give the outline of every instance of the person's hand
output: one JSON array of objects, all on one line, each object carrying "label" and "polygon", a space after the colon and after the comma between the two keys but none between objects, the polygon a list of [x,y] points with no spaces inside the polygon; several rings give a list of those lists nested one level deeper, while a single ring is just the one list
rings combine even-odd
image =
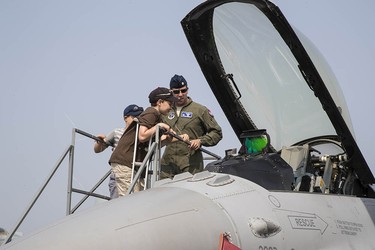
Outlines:
[{"label": "person's hand", "polygon": [[188,134],[183,134],[179,136],[184,140],[182,141],[188,142],[189,141],[189,137]]},{"label": "person's hand", "polygon": [[158,123],[157,125],[161,130],[161,132],[162,130],[164,134],[165,133],[171,131],[171,129],[169,125],[164,123]]},{"label": "person's hand", "polygon": [[195,140],[191,140],[190,142],[190,144],[191,142],[190,147],[192,150],[196,150],[200,148],[201,144],[201,143],[200,139],[193,139]]},{"label": "person's hand", "polygon": [[170,143],[168,142],[172,142],[173,138],[171,135],[167,134],[163,134],[160,138],[160,141]]},{"label": "person's hand", "polygon": [[[98,138],[104,141],[105,141],[106,137],[106,135],[100,134],[96,136],[98,137]],[[97,143],[99,143],[104,144],[100,141],[97,141]]]},{"label": "person's hand", "polygon": [[109,146],[104,143],[105,141],[106,143],[106,136],[102,134],[100,134],[96,136],[96,137],[101,140],[96,140],[95,144],[94,145],[94,151],[95,153],[99,153],[105,150],[105,149]]},{"label": "person's hand", "polygon": [[97,135],[97,137],[103,140],[107,137],[106,136],[102,134],[98,134],[100,135]]}]

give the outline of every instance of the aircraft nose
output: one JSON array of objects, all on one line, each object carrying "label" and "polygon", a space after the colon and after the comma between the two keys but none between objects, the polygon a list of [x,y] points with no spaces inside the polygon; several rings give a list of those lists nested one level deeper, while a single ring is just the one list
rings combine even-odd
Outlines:
[{"label": "aircraft nose", "polygon": [[228,233],[235,236],[233,225],[221,207],[207,197],[191,190],[173,187],[159,187],[129,195],[100,204],[92,208],[74,214],[29,236],[25,236],[6,245],[4,249],[77,249],[81,250],[90,249],[132,249],[143,250],[156,249],[171,250],[179,249],[183,250],[200,249],[218,249],[221,233]]},{"label": "aircraft nose", "polygon": [[208,198],[188,190],[177,188],[163,191],[158,188],[149,192],[145,191],[142,195],[142,199],[138,202],[130,201],[132,198],[137,199],[136,193],[133,197],[128,196],[129,202],[123,201],[125,207],[128,203],[129,205],[125,212],[123,221],[118,223],[114,229],[118,246],[124,246],[128,249],[217,249],[219,242],[221,233],[234,231],[229,220],[222,210]]}]

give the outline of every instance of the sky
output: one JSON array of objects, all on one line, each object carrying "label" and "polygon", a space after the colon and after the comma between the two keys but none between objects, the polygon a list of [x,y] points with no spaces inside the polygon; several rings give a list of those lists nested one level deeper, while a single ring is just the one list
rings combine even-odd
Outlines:
[{"label": "sky", "polygon": [[[144,107],[148,106],[148,93],[157,87],[168,87],[170,78],[175,74],[183,75],[188,82],[190,97],[209,108],[223,129],[224,139],[215,147],[206,149],[219,155],[224,155],[224,150],[241,146],[238,141],[208,85],[191,51],[180,24],[184,16],[202,1],[195,0],[183,1],[164,0],[160,1],[118,0],[51,0],[0,0],[0,128],[2,140],[0,154],[0,226],[11,231],[47,178],[70,143],[75,142],[73,187],[88,190],[109,170],[108,160],[111,153],[110,149],[98,155],[93,152],[93,141],[77,133],[73,141],[73,127],[92,134],[108,133],[115,128],[123,126],[122,111],[129,104],[135,103]],[[346,0],[274,0],[289,22],[307,36],[325,56],[340,84],[349,108],[357,142],[371,169],[375,174],[375,156],[373,152],[375,135],[373,128],[374,119],[372,109],[375,105],[373,72],[375,68],[375,31],[372,26],[375,22],[375,17],[372,12],[375,7],[374,0],[359,0],[355,2]],[[65,216],[66,209],[68,158],[63,163],[19,230],[25,234]],[[108,196],[107,180],[97,191]],[[91,198],[86,206],[90,206],[99,201]],[[73,194],[73,206],[81,196]]]}]

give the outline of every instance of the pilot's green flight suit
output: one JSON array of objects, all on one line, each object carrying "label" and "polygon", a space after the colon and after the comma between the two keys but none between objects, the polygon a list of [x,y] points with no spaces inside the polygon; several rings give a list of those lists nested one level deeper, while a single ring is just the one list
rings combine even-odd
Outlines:
[{"label": "pilot's green flight suit", "polygon": [[[168,124],[178,135],[185,134],[189,135],[190,140],[200,139],[202,146],[215,146],[222,138],[222,130],[210,112],[206,107],[192,101],[190,97],[188,97],[188,101],[186,105],[182,107],[178,117],[177,114],[176,109],[171,110],[168,116],[163,117],[164,122]],[[203,170],[203,159],[202,152],[199,150],[195,151],[190,149],[188,145],[185,142],[177,141],[167,145],[164,152],[161,162],[161,178],[172,177],[177,174],[188,171],[193,174]]]}]

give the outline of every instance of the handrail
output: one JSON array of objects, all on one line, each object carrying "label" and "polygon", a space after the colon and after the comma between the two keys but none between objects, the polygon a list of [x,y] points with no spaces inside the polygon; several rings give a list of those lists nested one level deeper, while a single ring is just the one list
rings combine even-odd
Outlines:
[{"label": "handrail", "polygon": [[94,193],[93,192],[103,183],[105,179],[107,179],[111,172],[111,170],[109,170],[99,181],[89,192],[83,192],[82,190],[74,189],[73,191],[78,193],[85,194],[86,194],[77,204],[72,210],[71,208],[72,213],[74,213],[79,207],[81,205],[86,201],[89,196],[93,196],[99,198],[110,200],[110,199],[108,196],[98,195]]},{"label": "handrail", "polygon": [[[145,158],[135,176],[133,183],[132,181],[128,190],[127,189],[127,194],[133,193],[136,182],[140,179],[142,173],[145,169],[147,165],[146,164],[149,159],[150,159],[154,152],[157,145],[155,142],[151,144],[150,151],[146,154]],[[147,185],[146,182],[145,185]]]},{"label": "handrail", "polygon": [[[72,214],[91,196],[103,199],[110,200],[110,197],[94,193],[94,192],[104,181],[111,174],[111,169],[92,187],[90,191],[86,191],[74,188],[73,187],[73,173],[74,153],[76,132],[82,135],[105,144],[108,146],[113,146],[113,145],[97,137],[79,129],[73,127],[72,134],[72,140],[71,145],[69,145],[55,165],[52,171],[33,199],[28,207],[14,228],[2,244],[4,245],[10,242],[15,233],[26,217],[52,178],[68,154],[69,152],[69,166],[68,177],[67,198],[66,215]],[[127,194],[134,192],[134,188],[137,181],[140,180],[142,172],[146,170],[145,185],[145,189],[153,187],[155,182],[160,179],[160,155],[161,151],[160,134],[160,127],[157,128],[155,136],[155,141],[150,141],[149,149],[144,159],[132,181],[128,190]],[[72,192],[83,194],[86,195],[76,204],[75,208],[71,208]],[[216,158],[219,158],[215,154],[201,150]],[[180,139],[177,135],[172,135]],[[135,162],[133,165],[135,169]]]},{"label": "handrail", "polygon": [[[72,184],[73,180],[73,170],[75,139],[75,134],[77,133],[94,140],[105,144],[108,146],[114,146],[107,142],[102,139],[91,134],[76,128],[73,128],[72,137],[72,144],[71,142],[72,149],[70,153],[69,170],[68,178],[67,199],[67,204],[66,215],[72,214],[91,196],[103,199],[110,200],[108,196],[99,195],[94,193],[94,192],[104,181],[110,174],[110,170],[93,186],[89,192],[79,189],[73,188]],[[71,204],[72,196],[73,192],[82,194],[86,195],[72,208]]]},{"label": "handrail", "polygon": [[75,132],[90,138],[96,141],[100,141],[102,143],[108,145],[106,146],[110,146],[114,147],[112,146],[114,145],[109,142],[105,141],[102,139],[86,132],[76,128],[74,130]]},{"label": "handrail", "polygon": [[[107,172],[92,189],[88,192],[83,190],[77,189],[72,187],[73,173],[74,152],[75,144],[75,134],[78,133],[82,135],[105,144],[108,146],[113,146],[113,145],[97,137],[76,128],[73,128],[71,145],[68,146],[59,159],[51,172],[44,183],[38,191],[12,231],[8,235],[2,245],[4,245],[10,242],[17,230],[23,222],[26,217],[29,213],[52,178],[55,174],[66,157],[69,153],[69,171],[68,178],[67,201],[67,215],[73,213],[77,210],[79,206],[83,204],[86,199],[90,196],[92,196],[103,199],[109,200],[110,198],[107,196],[93,193],[104,181],[109,175],[110,171]],[[71,210],[71,196],[72,192],[80,193],[86,195],[82,200],[78,202],[76,206]]]},{"label": "handrail", "polygon": [[4,244],[6,244],[10,242],[15,233],[26,217],[40,196],[44,190],[48,183],[49,183],[53,176],[56,172],[66,156],[70,151],[71,151],[72,147],[70,144],[59,159],[54,168],[50,174],[47,178],[45,182],[34,197],[30,204],[18,222],[15,227],[11,232],[3,243]]},{"label": "handrail", "polygon": [[[182,142],[186,143],[187,145],[191,145],[191,142],[190,141],[186,141],[180,136],[169,131],[165,131],[165,133],[177,139]],[[198,150],[202,151],[202,152],[207,154],[211,156],[217,160],[220,160],[221,158],[221,157],[217,155],[212,152],[208,151],[208,150],[201,147],[199,147]]]},{"label": "handrail", "polygon": [[[134,178],[130,185],[128,191],[127,189],[127,194],[134,192],[135,185],[141,178],[142,173],[145,171],[145,178],[144,189],[152,188],[154,184],[160,177],[160,168],[159,164],[161,144],[160,143],[160,126],[156,129],[155,140],[153,143],[151,138],[150,143],[147,153],[134,177]],[[133,171],[135,168],[135,161],[133,164]]]}]

